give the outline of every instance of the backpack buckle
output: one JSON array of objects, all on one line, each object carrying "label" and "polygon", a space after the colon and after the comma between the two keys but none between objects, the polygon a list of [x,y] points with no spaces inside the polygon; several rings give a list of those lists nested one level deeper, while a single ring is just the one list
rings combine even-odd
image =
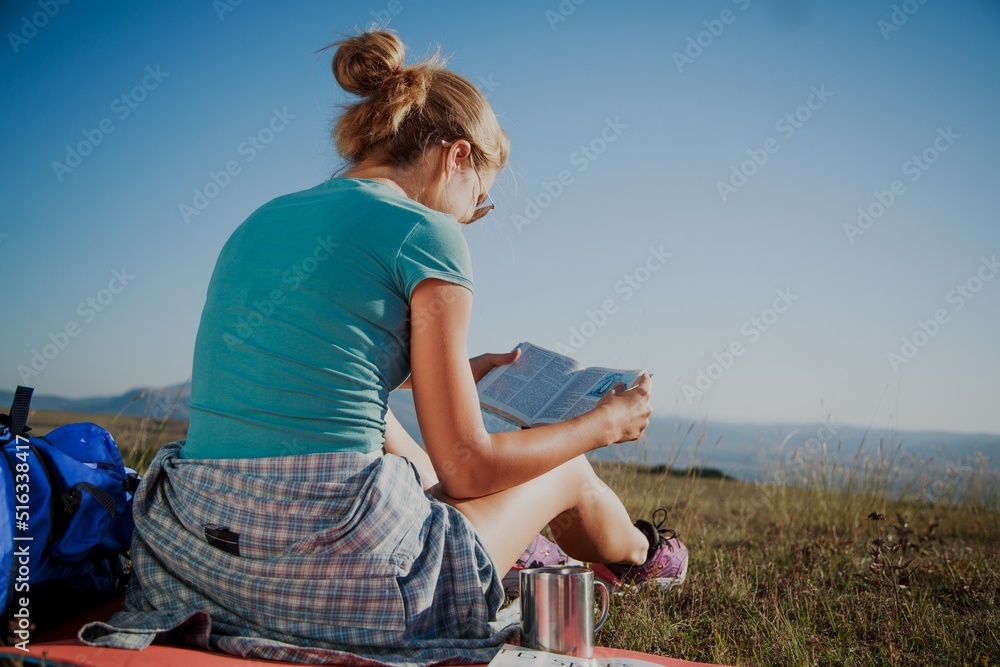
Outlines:
[{"label": "backpack buckle", "polygon": [[140,477],[135,473],[129,472],[122,483],[123,489],[130,494],[134,494],[140,483]]},{"label": "backpack buckle", "polygon": [[78,510],[81,504],[81,494],[79,489],[76,486],[72,487],[62,494],[61,499],[63,506],[67,513],[71,516]]}]

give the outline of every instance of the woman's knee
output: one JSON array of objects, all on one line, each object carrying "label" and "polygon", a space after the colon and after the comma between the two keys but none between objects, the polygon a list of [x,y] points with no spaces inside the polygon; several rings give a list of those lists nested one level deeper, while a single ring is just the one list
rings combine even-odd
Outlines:
[{"label": "woman's knee", "polygon": [[572,509],[585,505],[602,495],[608,493],[613,493],[607,485],[599,478],[590,462],[583,454],[563,464],[565,479],[560,485],[563,492],[569,494],[574,500]]}]

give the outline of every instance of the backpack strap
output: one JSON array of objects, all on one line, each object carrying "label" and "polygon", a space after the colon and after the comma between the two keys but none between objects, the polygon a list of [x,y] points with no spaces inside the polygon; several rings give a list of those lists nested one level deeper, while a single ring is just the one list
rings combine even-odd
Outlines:
[{"label": "backpack strap", "polygon": [[9,415],[0,415],[0,423],[9,428],[12,437],[22,435],[32,430],[26,425],[33,388],[18,385],[13,399]]}]

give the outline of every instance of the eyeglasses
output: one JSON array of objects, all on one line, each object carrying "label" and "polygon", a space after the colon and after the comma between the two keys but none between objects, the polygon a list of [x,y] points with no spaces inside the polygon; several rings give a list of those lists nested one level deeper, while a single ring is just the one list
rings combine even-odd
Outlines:
[{"label": "eyeglasses", "polygon": [[[470,221],[471,222],[478,220],[495,208],[495,206],[487,190],[485,193],[487,198],[480,204],[474,208]],[[479,179],[480,185],[482,187],[482,180],[478,173],[478,169],[473,165]]]},{"label": "eyeglasses", "polygon": [[[471,216],[469,222],[473,222],[480,219],[496,207],[490,196],[488,190],[485,192],[486,196],[484,201],[475,207]],[[477,167],[473,163],[473,167],[476,172],[481,188],[482,188],[482,179]],[[441,143],[445,146],[450,146],[453,142],[442,140]]]}]

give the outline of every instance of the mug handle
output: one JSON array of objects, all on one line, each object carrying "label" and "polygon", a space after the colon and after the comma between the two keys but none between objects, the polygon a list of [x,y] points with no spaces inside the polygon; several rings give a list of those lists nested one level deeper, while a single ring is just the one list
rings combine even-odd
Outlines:
[{"label": "mug handle", "polygon": [[601,616],[594,629],[595,634],[598,632],[607,620],[609,615],[609,602],[610,600],[608,588],[602,581],[596,580],[594,582],[595,590],[598,586],[601,591],[601,608],[602,606]]}]

